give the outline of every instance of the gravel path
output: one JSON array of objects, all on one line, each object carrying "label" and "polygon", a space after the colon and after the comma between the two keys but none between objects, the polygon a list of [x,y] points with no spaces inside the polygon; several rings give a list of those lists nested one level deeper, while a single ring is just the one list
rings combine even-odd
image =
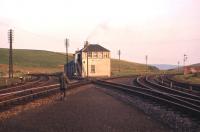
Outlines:
[{"label": "gravel path", "polygon": [[85,89],[75,94],[70,94],[67,96],[67,100],[63,101],[58,100],[54,103],[42,106],[22,112],[19,114],[0,123],[0,131],[5,132],[11,132],[15,131],[26,132],[88,132],[132,132],[136,131],[147,132],[167,132],[171,130],[160,123],[153,120],[146,115],[142,112],[132,106],[122,102],[111,96],[106,94],[100,89],[97,88],[93,85],[88,85],[81,88]]}]

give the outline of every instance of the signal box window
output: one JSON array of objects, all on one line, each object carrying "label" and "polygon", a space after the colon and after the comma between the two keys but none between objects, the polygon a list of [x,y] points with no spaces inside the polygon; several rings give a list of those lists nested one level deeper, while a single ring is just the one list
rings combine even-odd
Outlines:
[{"label": "signal box window", "polygon": [[98,58],[98,53],[96,52],[93,53],[93,58]]},{"label": "signal box window", "polygon": [[92,58],[92,52],[88,52],[88,58]]},{"label": "signal box window", "polygon": [[95,65],[91,65],[91,73],[95,73]]}]

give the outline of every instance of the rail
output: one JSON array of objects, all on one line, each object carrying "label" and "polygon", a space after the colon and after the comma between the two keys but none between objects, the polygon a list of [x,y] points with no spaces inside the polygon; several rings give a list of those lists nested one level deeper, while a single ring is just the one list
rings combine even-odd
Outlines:
[{"label": "rail", "polygon": [[106,81],[101,80],[97,80],[93,82],[96,84],[101,85],[116,89],[130,94],[134,94],[139,96],[143,98],[145,98],[153,100],[164,105],[175,109],[178,110],[183,113],[191,116],[196,118],[200,116],[200,113],[199,106],[194,105],[186,102],[186,101],[176,98],[166,93],[151,89],[148,89],[141,87],[126,85],[119,83],[108,82]]}]

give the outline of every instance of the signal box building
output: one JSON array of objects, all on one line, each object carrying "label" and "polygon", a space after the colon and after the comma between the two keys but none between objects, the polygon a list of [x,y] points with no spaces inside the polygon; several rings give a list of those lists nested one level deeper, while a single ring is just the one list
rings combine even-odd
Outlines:
[{"label": "signal box building", "polygon": [[76,76],[85,77],[110,77],[111,75],[111,67],[110,52],[109,50],[97,44],[90,44],[86,41],[84,48],[83,48],[75,53],[75,57],[74,63],[75,69],[74,73]]}]

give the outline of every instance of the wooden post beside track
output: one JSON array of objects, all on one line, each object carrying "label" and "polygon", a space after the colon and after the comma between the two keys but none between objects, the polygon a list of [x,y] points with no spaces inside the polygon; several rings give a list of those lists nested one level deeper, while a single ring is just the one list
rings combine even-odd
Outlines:
[{"label": "wooden post beside track", "polygon": [[173,87],[173,83],[171,81],[170,85],[171,89]]}]

